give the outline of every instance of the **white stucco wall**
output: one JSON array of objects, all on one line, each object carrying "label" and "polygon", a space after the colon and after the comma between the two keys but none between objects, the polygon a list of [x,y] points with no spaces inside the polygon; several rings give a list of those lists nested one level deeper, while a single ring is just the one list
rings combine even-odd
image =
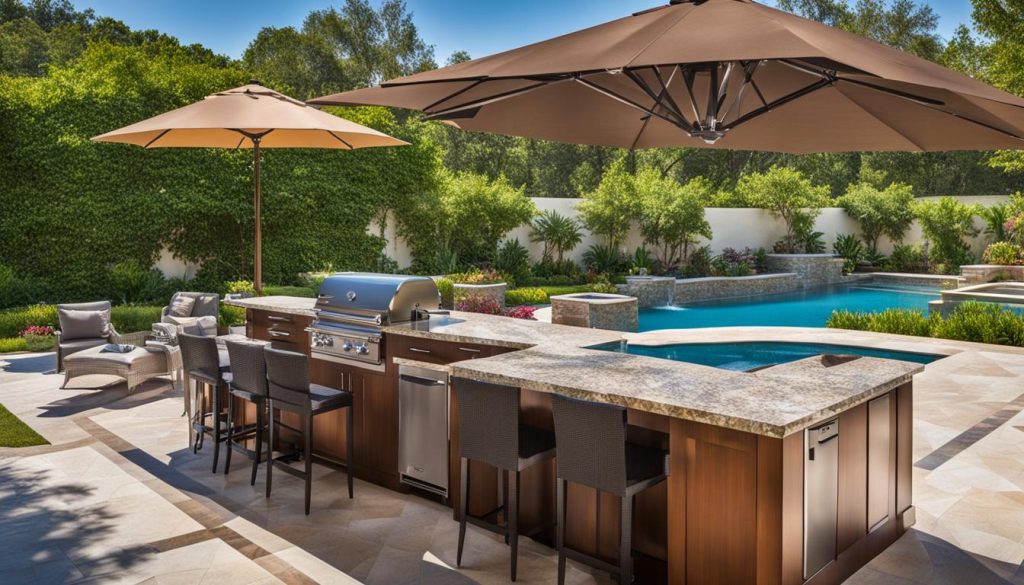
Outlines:
[{"label": "white stucco wall", "polygon": [[[769,248],[785,235],[785,224],[765,210],[748,208],[708,208],[704,211],[712,229],[713,237],[708,243],[716,254],[728,247],[739,249],[764,247]],[[838,234],[860,233],[859,225],[840,208],[824,208],[817,219],[816,229],[824,233],[829,251]],[[402,266],[407,266],[413,261],[408,247],[394,235],[394,224],[390,220],[384,235],[388,240],[387,253]],[[532,198],[539,211],[554,210],[564,215],[577,217],[576,206],[580,200],[567,198]],[[517,239],[529,249],[533,258],[539,261],[543,245],[529,241],[530,227],[522,226],[507,234],[509,239]],[[578,262],[589,246],[600,242],[600,238],[584,230],[583,242],[568,256]],[[958,200],[968,204],[978,203],[987,206],[1007,200],[1007,196],[958,196]],[[923,242],[923,236],[919,225],[915,222],[908,231],[904,243],[919,244]],[[642,238],[635,226],[626,241],[625,248],[630,253],[642,244]],[[980,255],[990,240],[982,234],[971,243],[974,252]],[[886,254],[891,252],[893,244],[883,237],[879,250]],[[979,230],[983,229],[985,224],[979,217],[974,221]],[[379,227],[371,224],[369,231],[375,234],[379,233]]]},{"label": "white stucco wall", "polygon": [[[705,212],[714,236],[709,243],[715,254],[728,247],[739,249],[764,247],[768,249],[786,233],[784,223],[763,209],[737,208],[707,208]],[[859,225],[840,208],[824,208],[817,219],[816,229],[824,233],[829,252],[837,234],[860,233]],[[386,253],[404,267],[412,263],[411,251],[401,239],[396,237],[393,218],[389,217],[384,234],[387,240]],[[532,198],[539,211],[554,210],[564,215],[577,217],[576,206],[580,200],[567,198]],[[164,250],[156,266],[168,276],[194,276],[197,266],[183,263]],[[540,260],[542,244],[529,242],[529,226],[521,226],[508,234],[508,239],[516,238],[529,249],[534,260]],[[568,256],[577,262],[581,261],[583,253],[592,245],[600,242],[600,238],[584,230],[584,236],[580,245]],[[957,196],[961,202],[988,206],[1007,200],[1007,196]],[[924,241],[920,228],[915,221],[905,236],[904,243],[919,244]],[[638,230],[634,227],[625,244],[625,249],[629,254],[643,243]],[[982,234],[971,243],[975,255],[980,255],[991,239]],[[883,237],[879,247],[882,253],[889,254],[893,244]],[[379,225],[372,222],[367,231],[375,235],[380,233]],[[976,227],[981,230],[986,226],[980,218],[975,218]]]}]

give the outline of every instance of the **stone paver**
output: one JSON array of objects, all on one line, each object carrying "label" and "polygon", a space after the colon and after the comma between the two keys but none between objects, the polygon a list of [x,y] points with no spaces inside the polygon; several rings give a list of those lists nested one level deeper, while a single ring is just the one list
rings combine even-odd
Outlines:
[{"label": "stone paver", "polygon": [[[210,448],[195,456],[187,447],[187,429],[181,416],[181,397],[167,383],[152,381],[128,396],[123,383],[99,391],[80,387],[60,391],[61,376],[39,373],[52,367],[52,355],[0,358],[0,401],[56,445],[0,451],[0,548],[0,574],[19,583],[107,582],[198,583],[507,583],[508,549],[495,535],[470,529],[464,568],[453,571],[457,530],[449,509],[431,501],[357,481],[355,501],[345,497],[345,473],[317,467],[311,517],[302,513],[302,483],[282,476],[270,500],[263,496],[262,469],[255,487],[248,484],[248,461],[236,456],[231,474],[210,474]],[[807,329],[733,328],[657,333],[678,342],[775,339],[859,344],[952,355],[932,364],[915,379],[914,495],[918,523],[910,532],[848,581],[852,584],[1024,584],[1024,397],[1024,351],[901,337]],[[550,549],[526,538],[520,548],[520,582],[554,583],[555,555]],[[570,563],[568,583],[610,583],[608,576]],[[83,386],[104,381],[85,379]]]}]

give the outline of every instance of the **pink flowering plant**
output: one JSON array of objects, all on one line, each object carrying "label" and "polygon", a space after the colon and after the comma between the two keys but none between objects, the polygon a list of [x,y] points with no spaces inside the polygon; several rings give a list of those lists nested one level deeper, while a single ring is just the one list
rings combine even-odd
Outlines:
[{"label": "pink flowering plant", "polygon": [[458,311],[495,315],[503,315],[512,318],[530,320],[535,320],[534,315],[536,308],[528,305],[522,305],[507,309],[503,309],[497,301],[491,298],[479,296],[468,296],[458,301],[455,308]]},{"label": "pink flowering plant", "polygon": [[18,334],[25,342],[26,349],[29,351],[47,351],[53,349],[55,342],[54,330],[51,326],[45,325],[28,325]]}]

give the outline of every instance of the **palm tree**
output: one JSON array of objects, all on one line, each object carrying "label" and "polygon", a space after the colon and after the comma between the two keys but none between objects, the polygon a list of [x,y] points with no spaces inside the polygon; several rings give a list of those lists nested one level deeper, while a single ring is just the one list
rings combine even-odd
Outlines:
[{"label": "palm tree", "polygon": [[557,262],[563,262],[564,253],[573,250],[582,240],[582,235],[580,225],[576,219],[562,215],[554,210],[545,210],[534,221],[532,225],[531,241],[543,243],[543,258],[547,261],[552,260],[552,253],[557,254]]}]

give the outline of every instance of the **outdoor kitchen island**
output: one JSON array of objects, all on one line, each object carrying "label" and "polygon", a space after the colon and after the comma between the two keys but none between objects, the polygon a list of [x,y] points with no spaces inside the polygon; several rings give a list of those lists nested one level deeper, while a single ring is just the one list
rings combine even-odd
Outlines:
[{"label": "outdoor kitchen island", "polygon": [[[551,427],[550,393],[627,406],[630,439],[669,451],[670,479],[637,497],[633,533],[637,583],[838,584],[898,538],[914,520],[911,496],[912,376],[923,368],[920,364],[871,358],[810,358],[749,373],[728,371],[668,360],[586,348],[620,339],[621,333],[465,313],[383,327],[384,366],[380,372],[359,371],[341,363],[311,360],[314,382],[353,389],[356,409],[355,476],[396,489],[409,489],[398,481],[399,410],[397,365],[413,365],[522,388],[522,418],[531,425]],[[618,498],[571,484],[567,500],[566,542],[577,549],[614,559],[618,554]],[[312,318],[313,299],[267,297],[226,302],[247,308],[249,335],[308,352],[309,339],[271,334],[269,330],[302,332]],[[548,524],[554,516],[554,464],[524,470],[520,485],[520,533]],[[497,474],[482,466],[472,466],[471,513],[483,513],[497,506]],[[315,449],[338,460],[344,452],[344,423],[340,417],[316,422]],[[457,509],[459,499],[457,411],[453,393],[450,411],[449,503]],[[553,529],[545,528],[535,538],[553,543]],[[471,551],[463,562],[473,565]]]}]

